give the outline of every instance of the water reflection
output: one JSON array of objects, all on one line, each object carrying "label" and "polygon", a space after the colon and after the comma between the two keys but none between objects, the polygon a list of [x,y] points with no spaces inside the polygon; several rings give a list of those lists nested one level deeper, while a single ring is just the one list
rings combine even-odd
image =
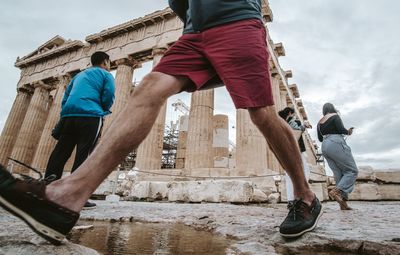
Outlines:
[{"label": "water reflection", "polygon": [[224,254],[229,244],[228,240],[205,231],[198,231],[186,226],[179,224],[164,224],[120,223],[98,222],[85,222],[82,224],[93,224],[94,228],[89,230],[73,232],[70,238],[72,242],[92,248],[103,254],[128,254],[196,254]]}]

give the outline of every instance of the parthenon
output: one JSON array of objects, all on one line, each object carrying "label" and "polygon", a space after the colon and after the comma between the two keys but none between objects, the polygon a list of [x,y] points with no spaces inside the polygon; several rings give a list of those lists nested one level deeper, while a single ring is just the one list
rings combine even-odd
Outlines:
[{"label": "parthenon", "polygon": [[[61,101],[66,87],[73,76],[88,67],[90,55],[99,50],[107,52],[111,57],[113,70],[116,70],[116,100],[112,110],[113,114],[106,118],[103,132],[108,129],[110,123],[126,104],[129,94],[135,89],[132,83],[136,69],[141,67],[142,63],[152,60],[155,66],[165,52],[182,34],[182,23],[171,10],[168,8],[104,30],[86,37],[85,42],[74,40],[67,40],[57,35],[26,56],[17,59],[15,66],[21,70],[21,76],[17,86],[17,95],[0,138],[0,163],[7,165],[11,157],[39,169],[45,169],[49,155],[57,142],[51,136],[51,131],[59,119]],[[283,174],[283,169],[269,148],[261,134],[252,123],[247,110],[237,110],[236,121],[236,144],[234,153],[229,151],[228,120],[226,115],[214,115],[214,88],[192,93],[189,116],[181,121],[176,159],[175,169],[161,169],[161,159],[163,151],[163,139],[166,117],[166,104],[162,109],[149,135],[136,151],[136,168],[142,170],[169,173],[185,176],[218,177],[254,177],[271,174]],[[297,116],[302,122],[308,119],[297,85],[288,83],[293,71],[281,69],[279,58],[285,56],[285,50],[282,43],[274,43],[268,34],[266,39],[270,56],[270,68],[273,85],[273,94],[277,110],[290,106],[294,107]],[[324,168],[317,165],[316,147],[310,135],[305,131],[304,135],[307,151],[309,165],[320,174],[324,174]],[[273,16],[267,1],[263,1],[263,15],[265,23],[272,22]],[[29,174],[29,170],[19,165],[13,165],[13,172]],[[140,174],[140,181],[152,180],[153,174]]]}]

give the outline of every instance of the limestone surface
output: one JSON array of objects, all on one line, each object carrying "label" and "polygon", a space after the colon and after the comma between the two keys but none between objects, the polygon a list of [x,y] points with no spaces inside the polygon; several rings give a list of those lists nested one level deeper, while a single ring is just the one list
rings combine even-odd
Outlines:
[{"label": "limestone surface", "polygon": [[[287,212],[285,204],[263,205],[200,204],[149,203],[139,202],[128,202],[110,203],[103,201],[96,201],[98,208],[82,212],[81,220],[97,220],[119,222],[166,223],[181,223],[198,229],[210,231],[216,234],[224,236],[232,240],[227,254],[345,254],[387,254],[393,255],[400,254],[400,222],[398,218],[398,212],[400,208],[400,202],[349,202],[354,211],[340,211],[338,205],[333,202],[323,203],[323,209],[324,213],[315,231],[295,240],[290,241],[282,239],[278,233],[279,226]],[[0,254],[95,254],[90,250],[86,250],[82,247],[68,243],[60,247],[50,246],[38,237],[15,218],[10,216],[5,211],[0,211]]]}]

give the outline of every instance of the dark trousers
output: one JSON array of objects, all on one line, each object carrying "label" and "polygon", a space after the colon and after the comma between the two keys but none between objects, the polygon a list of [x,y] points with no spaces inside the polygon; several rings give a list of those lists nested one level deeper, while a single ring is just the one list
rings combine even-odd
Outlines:
[{"label": "dark trousers", "polygon": [[76,147],[76,151],[75,160],[71,172],[75,171],[86,159],[94,148],[100,135],[103,121],[101,117],[66,117],[61,130],[61,135],[49,159],[46,170],[45,177],[55,174],[57,180],[61,178],[66,163],[70,157],[75,147]]}]

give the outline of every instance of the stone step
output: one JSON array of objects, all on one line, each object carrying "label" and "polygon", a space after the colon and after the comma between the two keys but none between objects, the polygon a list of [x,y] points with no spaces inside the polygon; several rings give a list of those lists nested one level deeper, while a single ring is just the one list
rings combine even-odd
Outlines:
[{"label": "stone step", "polygon": [[372,200],[370,201],[379,200],[400,200],[400,184],[388,184],[366,183],[356,183],[355,187],[353,191],[348,198],[351,200]]}]

